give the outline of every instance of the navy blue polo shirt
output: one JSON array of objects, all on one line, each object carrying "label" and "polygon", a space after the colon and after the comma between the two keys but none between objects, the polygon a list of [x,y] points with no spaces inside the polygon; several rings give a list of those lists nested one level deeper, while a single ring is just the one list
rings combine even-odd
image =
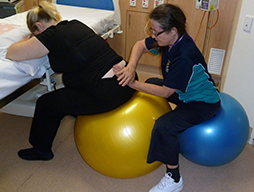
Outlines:
[{"label": "navy blue polo shirt", "polygon": [[[162,56],[161,67],[162,73],[164,80],[164,86],[175,89],[177,89],[178,99],[181,101],[186,103],[194,101],[198,101],[209,103],[215,103],[219,101],[220,97],[219,93],[216,88],[213,80],[207,69],[207,65],[202,54],[197,47],[193,40],[190,36],[186,34],[181,38],[179,42],[172,47],[170,50],[168,46],[162,48]],[[154,54],[153,46],[156,40],[151,37],[147,37],[145,41],[147,49]]]}]

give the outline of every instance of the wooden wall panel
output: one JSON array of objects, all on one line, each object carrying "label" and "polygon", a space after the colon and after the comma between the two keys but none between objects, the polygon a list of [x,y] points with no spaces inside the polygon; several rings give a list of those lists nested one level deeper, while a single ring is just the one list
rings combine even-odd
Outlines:
[{"label": "wooden wall panel", "polygon": [[[29,10],[30,9],[34,6],[38,5],[39,2],[44,0],[23,0],[25,3],[25,10]],[[46,1],[52,2],[52,0],[48,0]]]},{"label": "wooden wall panel", "polygon": [[[182,9],[186,16],[187,27],[187,31],[191,37],[195,40],[197,34],[199,30],[201,22],[204,12],[200,10],[195,8],[195,4],[196,0],[187,0],[189,1],[183,0],[168,0],[168,3],[171,3],[178,6]],[[205,27],[206,23],[204,22],[203,22],[201,26],[201,27],[196,43],[200,50],[204,49],[203,48],[203,43],[205,35]],[[204,21],[206,21],[207,19],[207,15],[205,15]]]},{"label": "wooden wall panel", "polygon": [[[231,35],[231,30],[235,19],[234,15],[237,10],[237,0],[220,0],[219,9],[219,18],[218,22],[215,27],[208,31],[208,41],[206,45],[204,55],[208,63],[210,48],[226,49],[226,55],[227,53]],[[208,13],[201,10],[195,8],[195,4],[196,0],[168,0],[164,2],[171,3],[177,5],[185,12],[187,19],[187,30],[194,40],[198,32],[202,17],[205,12],[205,15],[196,43],[199,49],[203,52],[203,48],[205,39],[207,22],[208,18]],[[137,7],[130,7],[128,0],[119,0],[121,13],[122,26],[123,34],[119,36],[115,39],[109,39],[110,43],[115,50],[126,59],[128,59],[128,54],[126,51],[126,41],[128,41],[129,36],[126,35],[127,17],[127,11],[146,12],[150,12],[153,8],[153,0],[149,0],[149,9],[143,9],[141,6],[142,3],[141,0],[137,0]],[[213,24],[216,20],[217,15],[217,11],[212,11],[211,16],[210,23]],[[138,28],[137,31],[132,33],[141,33],[144,32],[139,30]]]},{"label": "wooden wall panel", "polygon": [[[209,39],[207,49],[205,55],[207,59],[209,55],[210,48],[214,48],[225,49],[227,55],[227,52],[231,36],[231,34],[235,17],[234,17],[236,10],[237,6],[237,0],[233,0],[227,1],[229,0],[220,0],[219,11],[219,18],[218,22],[215,26],[215,27],[210,30]],[[212,16],[212,23],[214,23],[217,15],[216,16],[215,11]]]}]

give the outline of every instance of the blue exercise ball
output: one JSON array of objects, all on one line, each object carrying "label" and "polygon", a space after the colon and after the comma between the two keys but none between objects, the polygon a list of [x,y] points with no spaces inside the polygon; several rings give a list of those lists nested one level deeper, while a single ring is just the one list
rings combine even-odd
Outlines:
[{"label": "blue exercise ball", "polygon": [[249,123],[247,115],[245,111],[239,102],[231,96],[225,93],[220,93],[221,97],[221,108],[216,115],[216,116],[211,119],[200,124],[194,126],[188,129],[179,135],[180,147],[180,151],[183,156],[187,159],[195,163],[206,166],[217,166],[225,164],[230,162],[236,158],[243,150],[247,142],[249,135]]}]

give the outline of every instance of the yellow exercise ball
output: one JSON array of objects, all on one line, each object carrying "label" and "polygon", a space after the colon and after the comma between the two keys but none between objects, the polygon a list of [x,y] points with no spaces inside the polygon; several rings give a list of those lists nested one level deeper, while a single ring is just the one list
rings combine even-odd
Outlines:
[{"label": "yellow exercise ball", "polygon": [[85,161],[95,170],[102,174],[116,178],[132,178],[141,176],[149,173],[157,168],[161,165],[161,162],[155,162],[151,164],[146,163],[147,156],[150,143],[151,133],[156,119],[167,112],[172,111],[166,99],[140,92],[136,92],[129,101],[117,108],[111,111],[99,114],[92,115],[78,116],[75,125],[75,140],[78,150]]}]

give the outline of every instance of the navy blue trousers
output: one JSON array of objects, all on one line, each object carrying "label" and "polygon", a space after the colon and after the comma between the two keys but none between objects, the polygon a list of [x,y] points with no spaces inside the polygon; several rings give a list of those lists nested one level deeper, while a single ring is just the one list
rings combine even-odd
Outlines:
[{"label": "navy blue trousers", "polygon": [[[167,99],[168,101],[176,104],[178,106],[173,110],[163,115],[159,118],[156,121],[152,132],[149,151],[147,161],[147,163],[152,163],[155,161],[160,161],[165,164],[174,165],[178,165],[179,163],[180,144],[179,142],[178,135],[187,129],[193,126],[208,120],[213,117],[218,111],[220,107],[220,102],[213,104],[202,102],[193,102],[187,103],[179,102],[177,98],[177,94],[175,94],[168,98]],[[151,78],[146,81],[147,83],[151,83],[159,85],[163,85],[163,80],[156,78]]]}]

